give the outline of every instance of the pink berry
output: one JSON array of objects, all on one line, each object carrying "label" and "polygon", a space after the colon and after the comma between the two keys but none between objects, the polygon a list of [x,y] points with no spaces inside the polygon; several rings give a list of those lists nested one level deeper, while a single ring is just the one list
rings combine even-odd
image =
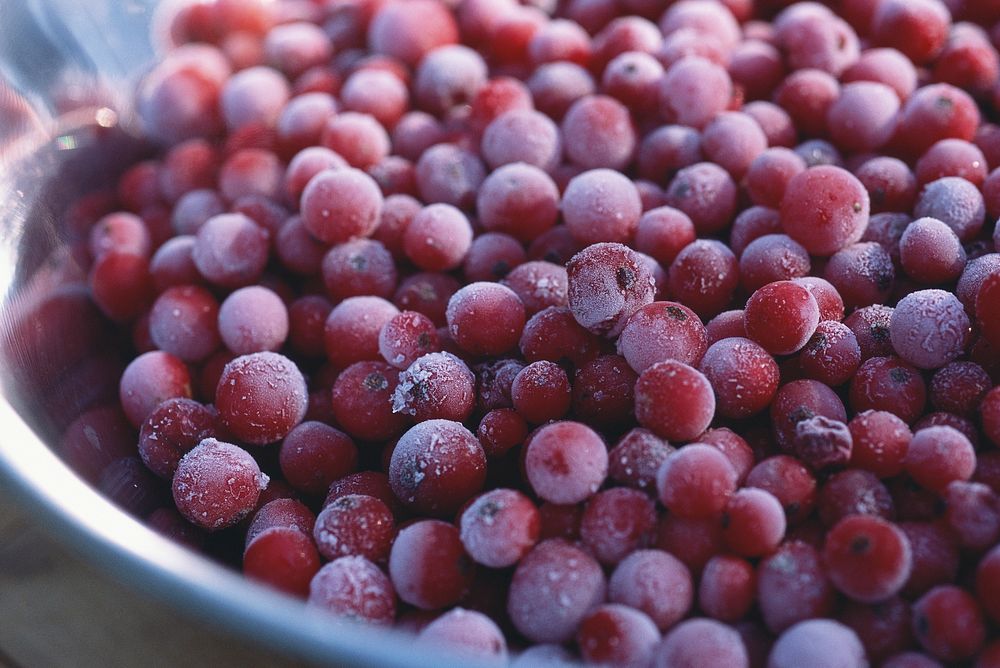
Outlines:
[{"label": "pink berry", "polygon": [[608,456],[604,443],[596,433],[584,425],[576,422],[557,422],[542,427],[528,441],[525,462],[526,475],[534,490],[540,497],[550,502],[564,504],[577,503],[586,499],[596,492],[607,476]]},{"label": "pink berry", "polygon": [[507,601],[507,610],[513,624],[521,633],[534,642],[563,642],[571,638],[590,608],[604,600],[606,589],[605,577],[598,563],[584,551],[563,540],[551,539],[539,544],[520,561],[512,578]]},{"label": "pink berry", "polygon": [[668,457],[661,466],[657,476],[657,488],[661,502],[675,515],[689,519],[706,519],[721,516],[736,488],[736,473],[726,457],[717,449],[708,445],[696,443],[682,448]]},{"label": "pink berry", "polygon": [[187,520],[205,529],[218,530],[235,524],[248,515],[255,507],[260,493],[267,485],[268,477],[261,472],[257,464],[247,452],[234,445],[210,438],[204,440],[181,458],[173,478],[172,487],[174,500],[179,510]]},{"label": "pink berry", "polygon": [[538,542],[540,527],[540,518],[537,507],[525,496],[514,490],[498,488],[480,495],[462,513],[460,520],[461,539],[466,551],[474,561],[492,568],[502,568],[514,565]]}]

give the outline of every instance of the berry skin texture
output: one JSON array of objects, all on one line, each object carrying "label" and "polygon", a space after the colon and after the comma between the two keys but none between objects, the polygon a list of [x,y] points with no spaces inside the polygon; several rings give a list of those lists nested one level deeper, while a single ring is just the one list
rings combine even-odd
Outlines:
[{"label": "berry skin texture", "polygon": [[464,596],[472,582],[476,571],[462,548],[458,529],[451,524],[437,520],[420,520],[400,530],[393,544],[389,558],[388,571],[392,584],[401,600],[422,610],[432,610],[455,604]]},{"label": "berry skin texture", "polygon": [[739,284],[739,270],[737,260],[732,250],[724,244],[715,240],[699,239],[689,244],[681,250],[668,270],[668,290],[675,300],[686,305],[703,318],[709,318],[718,314],[727,308]]},{"label": "berry skin texture", "polygon": [[474,561],[491,568],[502,568],[514,565],[538,542],[541,521],[538,509],[526,496],[514,490],[498,488],[480,495],[463,512],[459,522],[462,542],[467,552]]},{"label": "berry skin texture", "polygon": [[661,550],[646,549],[634,551],[619,563],[612,573],[608,585],[608,599],[612,602],[626,605],[646,613],[662,632],[673,626],[687,614],[693,602],[693,586],[690,571],[681,561],[671,554]]},{"label": "berry skin texture", "polygon": [[621,174],[609,169],[600,169],[584,172],[570,181],[563,195],[561,206],[566,226],[577,241],[582,244],[591,244],[603,242],[627,243],[635,233],[642,211],[639,194],[632,182]]},{"label": "berry skin texture", "polygon": [[202,528],[214,531],[234,525],[251,512],[256,505],[260,492],[267,487],[268,477],[261,472],[257,464],[246,451],[234,445],[211,438],[204,440],[180,459],[172,483],[173,496],[179,511],[190,522]]},{"label": "berry skin texture", "polygon": [[225,366],[219,381],[216,393],[216,406],[227,429],[240,440],[255,445],[262,445],[280,440],[305,418],[308,394],[305,381],[300,371],[290,359],[276,353],[261,352],[238,357]]},{"label": "berry skin texture", "polygon": [[779,368],[773,357],[757,343],[742,337],[722,338],[711,344],[702,359],[699,369],[711,384],[716,400],[716,412],[724,418],[744,418],[760,412],[768,406],[778,390],[780,378]]},{"label": "berry skin texture", "polygon": [[337,378],[330,392],[333,416],[344,431],[356,438],[369,441],[383,441],[397,436],[407,428],[408,420],[405,414],[392,412],[392,397],[398,385],[398,370],[383,362],[358,362],[346,368]]},{"label": "berry skin texture", "polygon": [[416,637],[416,646],[432,648],[438,651],[445,648],[454,656],[489,665],[505,665],[507,660],[507,646],[503,633],[493,620],[483,613],[456,607],[430,623]]},{"label": "berry skin texture", "polygon": [[735,622],[745,616],[753,604],[756,593],[756,576],[753,566],[746,560],[728,555],[716,555],[709,560],[702,573],[698,593],[699,608],[711,618],[726,622]]},{"label": "berry skin texture", "polygon": [[272,527],[262,532],[246,548],[243,559],[243,572],[249,578],[302,598],[308,597],[310,582],[320,567],[320,557],[309,536],[296,529],[284,527]]},{"label": "berry skin texture", "polygon": [[855,335],[845,324],[831,320],[824,320],[819,323],[816,330],[799,355],[799,364],[804,374],[808,377],[822,382],[832,387],[844,384],[853,377],[861,362],[861,352]]},{"label": "berry skin texture", "polygon": [[446,315],[450,334],[456,343],[465,351],[474,355],[499,355],[514,348],[520,339],[526,319],[524,305],[514,291],[500,283],[476,282],[461,288],[449,300]]},{"label": "berry skin texture", "polygon": [[933,218],[922,218],[909,223],[899,240],[900,261],[904,270],[912,279],[924,284],[938,284],[952,282],[960,276],[966,264],[966,253],[955,233],[944,223]]},{"label": "berry skin texture", "polygon": [[652,490],[655,486],[656,474],[661,464],[675,449],[647,429],[635,428],[625,434],[609,453],[609,477],[615,482],[646,491]]},{"label": "berry skin texture", "polygon": [[832,528],[826,538],[823,550],[823,557],[829,577],[837,589],[854,600],[866,603],[875,603],[890,598],[902,588],[910,574],[911,566],[911,551],[909,542],[904,533],[885,520],[869,515],[853,515],[843,519]]},{"label": "berry skin texture", "polygon": [[944,661],[959,661],[971,658],[985,642],[986,634],[982,612],[975,598],[963,589],[952,585],[944,585],[933,588],[913,604],[913,635],[928,653]]},{"label": "berry skin texture", "polygon": [[573,316],[579,324],[594,334],[612,337],[619,335],[634,312],[654,300],[655,286],[651,273],[635,252],[620,243],[599,243],[587,247],[573,257],[567,265],[568,283],[568,303]]},{"label": "berry skin texture", "polygon": [[925,407],[927,390],[922,376],[918,370],[896,357],[872,357],[862,364],[850,384],[849,395],[851,407],[857,411],[874,410],[887,411],[896,415],[908,423],[913,422],[920,416]]},{"label": "berry skin texture", "polygon": [[212,408],[187,398],[174,398],[163,402],[156,407],[140,428],[138,450],[143,463],[154,473],[163,479],[171,479],[181,457],[204,440],[218,435],[218,413]]},{"label": "berry skin texture", "polygon": [[635,406],[636,418],[640,424],[669,441],[690,441],[706,430],[715,414],[715,397],[708,379],[696,369],[673,359],[653,365],[641,373],[635,387]]},{"label": "berry skin texture", "polygon": [[707,336],[704,325],[695,313],[683,305],[675,302],[654,302],[641,308],[630,317],[618,339],[618,350],[636,372],[641,373],[655,363],[672,359],[693,366],[698,365],[707,347]]},{"label": "berry skin texture", "polygon": [[685,519],[708,519],[721,516],[736,489],[736,472],[724,454],[712,446],[696,443],[684,447],[668,457],[661,466],[657,476],[657,487],[660,501],[674,514]]},{"label": "berry skin texture", "polygon": [[369,624],[387,626],[396,618],[396,595],[392,582],[377,566],[361,556],[345,556],[324,565],[310,582],[308,605],[345,619],[356,620]]},{"label": "berry skin texture", "polygon": [[433,419],[419,423],[402,435],[393,451],[389,466],[389,478],[393,491],[402,502],[418,512],[435,515],[450,515],[483,487],[486,473],[486,457],[481,445],[474,435],[459,423],[440,419]]},{"label": "berry skin texture", "polygon": [[797,174],[788,182],[780,209],[782,227],[787,234],[802,245],[813,255],[828,256],[845,247],[860,240],[866,227],[869,214],[869,196],[863,185],[847,171],[833,166],[817,166]]},{"label": "berry skin texture", "polygon": [[957,480],[968,480],[974,472],[976,461],[976,455],[972,445],[966,436],[954,428],[946,426],[934,426],[917,431],[910,441],[903,464],[906,471],[917,483],[926,488],[938,492],[943,491],[948,484]]},{"label": "berry skin texture", "polygon": [[832,620],[819,619],[801,622],[783,632],[772,649],[767,662],[768,668],[796,668],[802,666],[814,666],[818,668],[861,668],[868,665],[864,649],[857,635],[850,628]]},{"label": "berry skin texture", "polygon": [[786,455],[778,455],[764,460],[755,465],[747,475],[745,482],[748,487],[755,487],[766,490],[775,496],[783,506],[788,524],[792,526],[800,523],[810,515],[816,504],[816,479],[806,466],[798,460]]},{"label": "berry skin texture", "polygon": [[334,560],[342,556],[359,555],[377,563],[384,562],[388,556],[394,533],[393,516],[387,505],[375,497],[357,494],[348,494],[329,503],[317,516],[312,535],[321,555],[328,560]]},{"label": "berry skin texture", "polygon": [[784,511],[779,501],[768,491],[752,488],[738,490],[729,500],[722,516],[723,536],[729,549],[741,556],[748,557],[763,556],[773,551],[781,542],[785,535],[786,521]]},{"label": "berry skin texture", "polygon": [[656,650],[653,665],[658,667],[679,666],[688,666],[692,668],[709,668],[713,666],[730,666],[734,668],[749,668],[749,661],[746,648],[738,632],[730,626],[713,620],[702,618],[692,618],[683,622],[666,634]]},{"label": "berry skin texture", "polygon": [[614,564],[646,543],[653,532],[657,518],[653,501],[643,492],[626,488],[614,488],[597,493],[588,501],[581,520],[580,533],[581,541],[599,561],[605,564]]},{"label": "berry skin texture", "polygon": [[190,375],[182,360],[166,352],[153,351],[142,354],[130,362],[122,374],[119,384],[119,399],[126,416],[134,426],[141,426],[147,418],[162,402],[176,397],[183,398],[190,398],[192,393]]},{"label": "berry skin texture", "polygon": [[630,607],[614,604],[604,604],[591,611],[581,622],[577,635],[577,643],[580,647],[584,660],[590,663],[609,663],[615,665],[632,665],[639,666],[648,665],[656,645],[660,639],[660,634],[653,622],[644,614]]},{"label": "berry skin texture", "polygon": [[970,339],[970,321],[961,303],[955,295],[943,290],[934,289],[914,292],[901,299],[892,314],[889,331],[893,347],[904,360],[921,369],[937,369],[952,361],[962,353]]},{"label": "berry skin texture", "polygon": [[537,431],[528,441],[525,459],[525,467],[527,478],[535,492],[544,500],[559,504],[579,503],[594,494],[606,478],[608,469],[608,456],[605,444],[598,434],[581,423],[565,421],[548,424]]},{"label": "berry skin texture", "polygon": [[463,421],[470,415],[474,407],[475,391],[475,377],[467,365],[451,353],[443,352],[427,354],[417,358],[406,370],[398,374],[398,384],[392,393],[391,409],[395,413],[411,416],[417,422],[433,419]]},{"label": "berry skin texture", "polygon": [[799,541],[790,541],[785,543],[773,554],[764,559],[758,567],[757,598],[765,624],[773,633],[779,633],[797,623],[811,618],[828,616],[831,612],[835,601],[835,592],[826,575],[820,555],[814,547]]},{"label": "berry skin texture", "polygon": [[591,608],[605,599],[606,582],[599,564],[585,552],[562,539],[550,539],[539,544],[520,561],[511,581],[506,608],[513,624],[524,636],[537,643],[561,643],[571,638],[582,620]]},{"label": "berry skin texture", "polygon": [[777,281],[759,288],[747,302],[744,313],[744,320],[748,336],[772,354],[783,355],[796,352],[806,345],[819,323],[820,315],[818,303],[810,291],[801,285],[790,281]]},{"label": "berry skin texture", "polygon": [[298,425],[283,440],[279,453],[279,464],[286,481],[298,490],[314,496],[325,494],[331,483],[353,472],[357,467],[358,453],[356,445],[346,434],[321,422],[307,421]]},{"label": "berry skin texture", "polygon": [[871,472],[881,478],[891,477],[899,474],[902,470],[912,433],[906,423],[891,412],[868,410],[859,413],[852,418],[848,425],[852,438],[851,465]]},{"label": "berry skin texture", "polygon": [[362,171],[355,169],[327,169],[317,174],[309,181],[302,194],[301,205],[303,223],[310,234],[326,244],[338,244],[359,236],[369,236],[377,226],[383,202],[381,192],[373,179]]},{"label": "berry skin texture", "polygon": [[220,306],[210,292],[198,286],[184,285],[170,287],[163,291],[154,303],[150,312],[150,336],[159,349],[174,355],[187,362],[200,362],[217,349],[220,339],[217,324]]}]

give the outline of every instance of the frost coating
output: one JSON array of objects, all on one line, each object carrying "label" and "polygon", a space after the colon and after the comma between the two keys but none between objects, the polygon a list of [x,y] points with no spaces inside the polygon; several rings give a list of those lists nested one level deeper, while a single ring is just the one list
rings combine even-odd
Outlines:
[{"label": "frost coating", "polygon": [[234,525],[249,514],[256,505],[260,492],[268,486],[269,478],[260,469],[251,455],[237,446],[208,437],[181,458],[174,476],[172,486],[173,497],[178,509],[188,521],[208,530],[217,530]]},{"label": "frost coating", "polygon": [[768,660],[768,668],[798,668],[802,666],[811,666],[817,668],[858,668],[868,665],[864,649],[855,632],[848,627],[832,620],[824,619],[814,619],[797,624],[783,633],[774,646]]},{"label": "frost coating", "polygon": [[958,177],[944,177],[926,185],[920,195],[914,209],[914,215],[918,218],[930,217],[944,222],[964,242],[970,241],[982,229],[986,216],[985,205],[982,195],[977,187],[965,179]]},{"label": "frost coating", "polygon": [[599,435],[588,427],[579,422],[554,422],[538,430],[528,443],[525,461],[526,475],[536,493],[542,498],[553,503],[564,504],[579,503],[596,492],[605,479],[608,466],[607,450]]},{"label": "frost coating", "polygon": [[382,561],[387,557],[394,532],[394,520],[391,512],[385,504],[375,497],[358,494],[348,494],[333,501],[325,507],[316,518],[312,534],[319,552],[324,558],[332,560],[342,556],[359,555],[374,561]]},{"label": "frost coating", "polygon": [[609,476],[617,483],[647,491],[655,490],[656,474],[664,460],[674,451],[673,447],[650,431],[642,428],[634,428],[624,435],[609,453]]},{"label": "frost coating", "polygon": [[642,213],[642,205],[638,191],[633,183],[624,175],[609,169],[593,169],[576,176],[569,182],[563,195],[561,206],[565,223],[573,237],[581,243],[616,242],[626,243],[633,237]]},{"label": "frost coating", "polygon": [[395,593],[390,579],[375,565],[362,556],[345,556],[326,564],[314,577],[311,583],[308,604],[329,612],[346,621],[363,622],[380,625],[390,625],[396,617]]},{"label": "frost coating", "polygon": [[431,419],[464,420],[472,410],[475,397],[475,378],[464,362],[449,352],[428,353],[417,358],[407,369],[399,374],[399,383],[392,395],[392,409],[394,413],[402,413],[412,416],[418,421]]},{"label": "frost coating", "polygon": [[486,456],[478,440],[460,423],[438,418],[419,423],[402,435],[393,451],[389,466],[389,480],[394,494],[405,504],[419,512],[438,514],[451,514],[483,487],[486,471]]},{"label": "frost coating", "polygon": [[617,343],[618,351],[638,374],[655,363],[673,359],[689,365],[697,365],[701,360],[708,346],[706,330],[698,316],[683,304],[666,301],[651,303],[641,308],[630,317],[621,333]]},{"label": "frost coating", "polygon": [[238,438],[253,445],[262,445],[280,440],[304,419],[308,402],[308,393],[304,377],[295,364],[284,356],[270,352],[262,352],[238,357],[227,364],[221,376],[216,392],[216,403],[221,416],[228,429]]},{"label": "frost coating", "polygon": [[892,346],[900,357],[919,368],[926,369],[940,368],[958,357],[963,351],[970,337],[970,321],[960,301],[952,294],[944,290],[932,289],[912,293],[901,299],[893,312],[889,329]]},{"label": "frost coating", "polygon": [[692,605],[694,594],[691,576],[687,567],[678,559],[666,551],[649,549],[636,551],[626,557],[615,569],[609,581],[608,600],[630,606],[647,614],[661,630],[670,628],[686,615]]},{"label": "frost coating", "polygon": [[714,620],[702,618],[694,618],[681,623],[669,632],[657,648],[654,661],[656,666],[687,666],[691,665],[724,666],[731,668],[749,668],[749,661],[745,646],[739,634],[734,628]]},{"label": "frost coating", "polygon": [[620,334],[630,316],[644,305],[652,302],[655,295],[655,284],[651,272],[635,251],[619,243],[599,243],[588,247],[573,257],[567,265],[568,283],[568,299],[572,315],[580,325],[593,333],[611,338]]},{"label": "frost coating", "polygon": [[545,261],[531,261],[518,266],[507,275],[502,282],[516,293],[524,305],[529,316],[550,306],[568,306],[567,294],[568,280],[566,269],[559,265]]},{"label": "frost coating", "polygon": [[493,620],[479,612],[456,607],[427,625],[417,637],[417,645],[438,649],[446,648],[458,658],[465,658],[476,661],[477,665],[488,665],[500,668],[507,665],[507,647],[503,633]]},{"label": "frost coating", "polygon": [[494,568],[513,566],[537,542],[540,526],[538,511],[526,496],[515,490],[498,488],[481,495],[463,513],[460,520],[461,540],[466,550],[475,562]]},{"label": "frost coating", "polygon": [[514,573],[509,590],[507,609],[513,623],[519,631],[534,642],[563,642],[571,638],[583,618],[592,606],[604,600],[606,588],[604,575],[599,564],[585,552],[563,540],[554,539],[543,542],[522,559]]}]

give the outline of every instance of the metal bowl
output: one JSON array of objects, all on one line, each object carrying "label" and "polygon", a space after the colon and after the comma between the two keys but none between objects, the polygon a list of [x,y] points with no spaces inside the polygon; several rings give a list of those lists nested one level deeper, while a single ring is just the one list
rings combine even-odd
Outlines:
[{"label": "metal bowl", "polygon": [[252,583],[235,573],[163,537],[112,504],[69,469],[51,448],[69,423],[107,393],[107,383],[91,382],[100,346],[105,345],[86,322],[76,322],[57,306],[84,295],[86,275],[72,253],[79,234],[68,228],[67,209],[77,197],[97,187],[110,185],[125,166],[150,150],[134,132],[129,104],[136,77],[154,56],[148,37],[154,0],[24,0],[3,4],[0,30],[0,316],[0,489],[29,509],[32,517],[75,553],[138,592],[160,598],[184,614],[220,630],[218,639],[263,645],[281,656],[326,665],[391,666],[444,666],[449,658],[413,650],[412,638],[396,632],[341,623],[292,599]]}]

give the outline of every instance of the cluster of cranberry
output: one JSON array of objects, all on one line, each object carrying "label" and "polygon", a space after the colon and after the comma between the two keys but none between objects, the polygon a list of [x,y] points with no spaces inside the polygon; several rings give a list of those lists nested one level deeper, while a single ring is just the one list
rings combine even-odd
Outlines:
[{"label": "cluster of cranberry", "polygon": [[64,432],[59,450],[82,474],[150,525],[338,617],[414,630],[420,643],[503,664],[513,644],[519,667],[587,663],[635,667],[916,668],[959,662],[1000,667],[1000,271],[1000,137],[998,57],[1000,5],[996,0],[842,0],[831,3],[734,0],[218,0],[185,4],[158,16],[157,39],[169,49],[138,86],[137,109],[146,134],[165,148],[122,174],[116,191],[86,196],[66,216],[88,284],[48,304],[88,342],[96,309],[127,332],[133,352],[120,368],[104,359],[115,384],[111,403],[90,405]]}]

